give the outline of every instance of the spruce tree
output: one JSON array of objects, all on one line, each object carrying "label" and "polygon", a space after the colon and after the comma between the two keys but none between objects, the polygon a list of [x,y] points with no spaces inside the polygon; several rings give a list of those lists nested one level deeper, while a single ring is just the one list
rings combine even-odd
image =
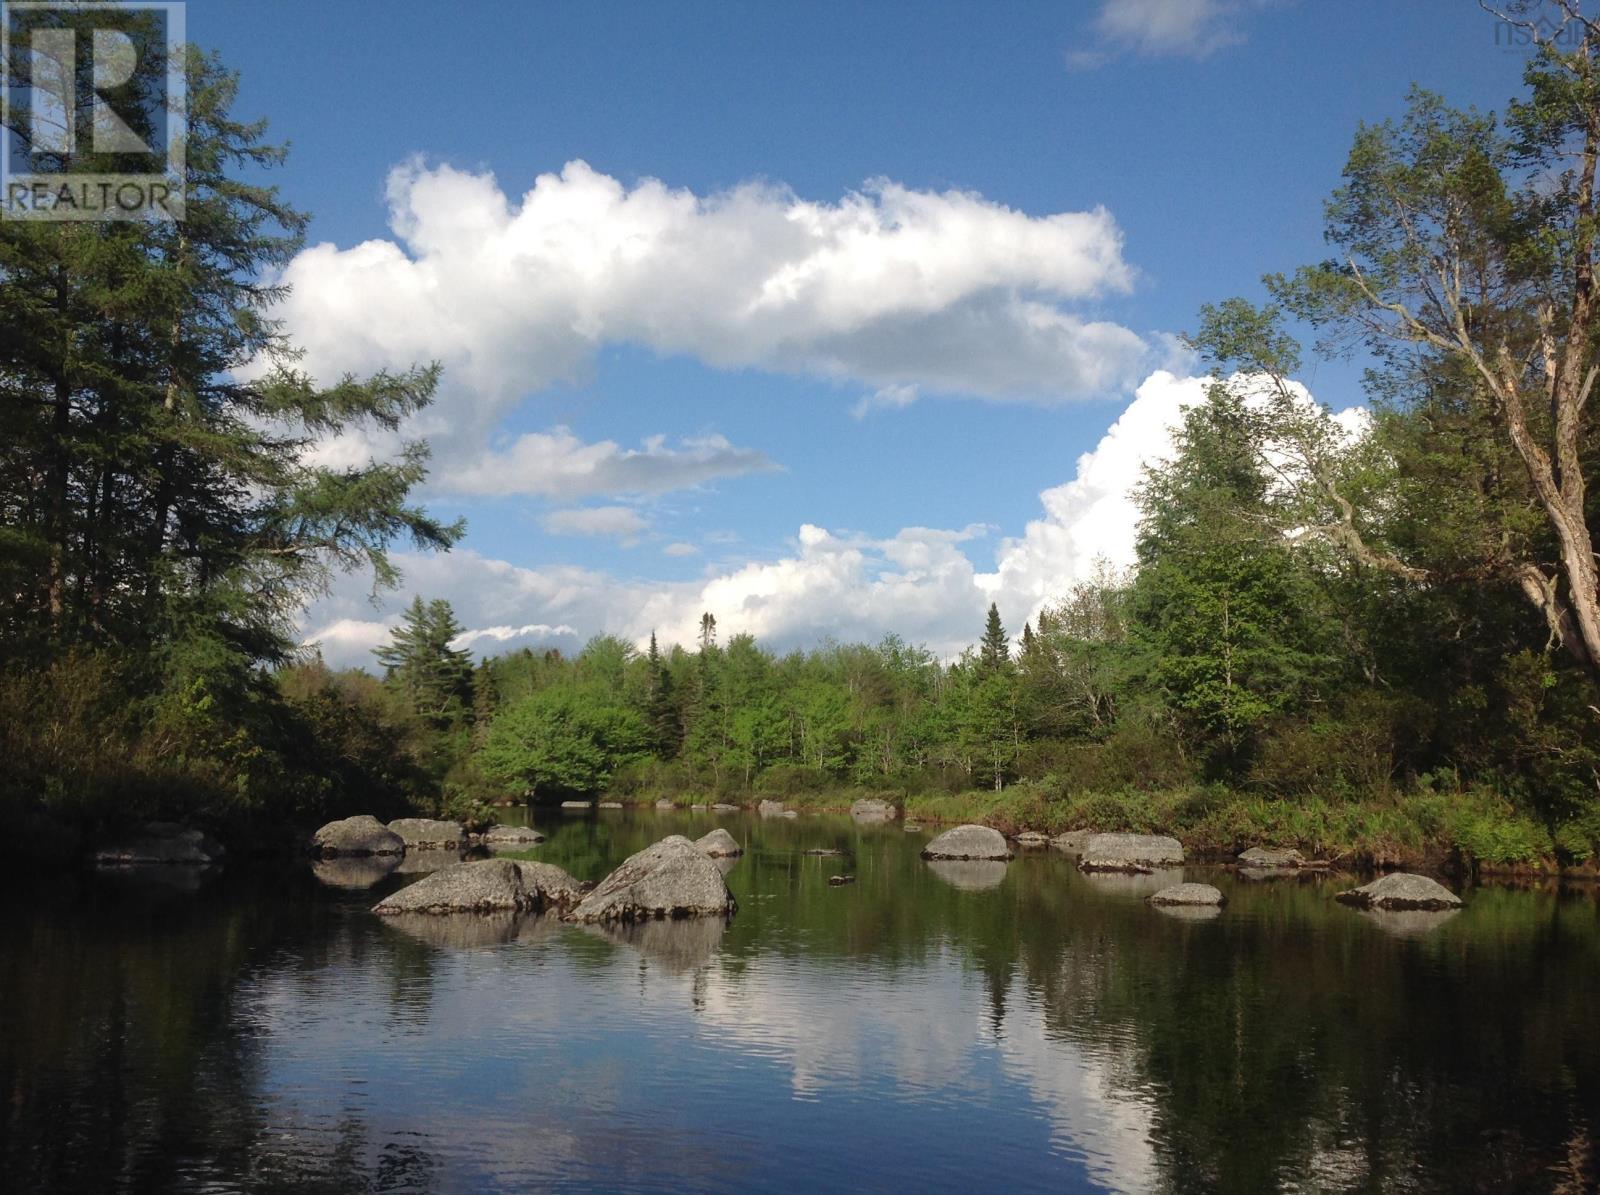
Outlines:
[{"label": "spruce tree", "polygon": [[426,603],[417,595],[402,616],[402,623],[394,629],[390,643],[376,649],[374,653],[385,669],[386,680],[404,692],[414,714],[440,727],[460,720],[473,705],[473,672],[470,653],[451,644],[463,631],[449,603],[441,598]]},{"label": "spruce tree", "polygon": [[996,603],[991,603],[987,614],[985,630],[980,645],[980,662],[985,671],[999,671],[1005,669],[1010,661],[1009,640],[1001,620]]}]

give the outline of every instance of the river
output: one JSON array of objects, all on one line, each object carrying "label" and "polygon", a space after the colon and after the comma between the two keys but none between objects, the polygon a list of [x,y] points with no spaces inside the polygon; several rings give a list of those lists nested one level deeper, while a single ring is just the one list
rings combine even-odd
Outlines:
[{"label": "river", "polygon": [[591,880],[663,834],[727,826],[749,849],[727,874],[740,906],[732,922],[657,923],[612,933],[541,918],[443,918],[401,929],[368,908],[415,874],[391,874],[364,888],[325,883],[307,865],[235,866],[214,877],[61,876],[15,890],[0,929],[0,1173],[7,1190],[405,1191],[570,1190],[1429,1190],[1588,1190],[1600,1175],[1600,904],[1593,890],[1474,888],[1459,914],[1375,917],[1330,900],[1351,878],[1315,875],[1254,883],[1221,868],[1189,867],[1186,876],[1221,886],[1230,902],[1216,917],[1177,916],[1145,905],[1143,895],[1175,877],[1085,877],[1059,852],[1028,851],[1009,864],[928,865],[917,854],[929,834],[828,816],[785,819],[626,811],[540,814],[549,840],[529,853]]}]

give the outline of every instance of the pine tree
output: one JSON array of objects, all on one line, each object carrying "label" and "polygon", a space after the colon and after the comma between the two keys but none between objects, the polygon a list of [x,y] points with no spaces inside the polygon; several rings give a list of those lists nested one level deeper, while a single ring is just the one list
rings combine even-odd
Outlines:
[{"label": "pine tree", "polygon": [[461,720],[473,704],[473,672],[470,653],[451,644],[463,632],[448,601],[439,599],[426,603],[418,595],[405,611],[388,644],[376,649],[374,653],[385,669],[385,679],[405,693],[414,713],[439,727]]},{"label": "pine tree", "polygon": [[985,629],[980,645],[980,661],[984,670],[992,672],[1006,669],[1010,661],[1009,640],[1002,623],[996,604],[992,602],[988,610]]},{"label": "pine tree", "polygon": [[665,667],[658,648],[656,636],[652,631],[647,658],[646,720],[650,729],[655,753],[663,758],[672,758],[681,747],[682,733],[673,696],[672,677]]}]

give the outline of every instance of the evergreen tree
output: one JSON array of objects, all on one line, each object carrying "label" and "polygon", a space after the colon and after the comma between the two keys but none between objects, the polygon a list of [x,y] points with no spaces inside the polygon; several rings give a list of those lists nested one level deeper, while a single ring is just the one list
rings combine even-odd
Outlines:
[{"label": "evergreen tree", "polygon": [[405,694],[413,713],[440,728],[463,720],[474,703],[474,675],[469,651],[451,646],[463,631],[449,603],[441,598],[426,603],[417,595],[403,614],[401,623],[393,630],[390,642],[373,651],[385,670],[385,679]]},{"label": "evergreen tree", "polygon": [[1004,670],[1010,663],[1009,639],[1002,623],[996,603],[991,603],[987,613],[985,630],[980,645],[980,661],[984,669],[990,672]]}]

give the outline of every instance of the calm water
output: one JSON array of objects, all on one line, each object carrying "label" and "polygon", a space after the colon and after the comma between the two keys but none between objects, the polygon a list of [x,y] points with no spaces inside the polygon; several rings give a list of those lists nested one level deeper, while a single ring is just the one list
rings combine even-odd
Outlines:
[{"label": "calm water", "polygon": [[[362,890],[330,886],[304,868],[223,874],[190,892],[150,881],[73,879],[14,893],[0,932],[0,1185],[12,1191],[135,1189],[477,1190],[534,1188],[749,1191],[802,1188],[984,1190],[1589,1190],[1600,1175],[1600,906],[1592,892],[1480,890],[1441,924],[1378,920],[1331,903],[1335,883],[1312,879],[1253,883],[1190,867],[1229,892],[1227,911],[1210,921],[1168,916],[1141,903],[1156,882],[1082,877],[1057,853],[1031,853],[1008,865],[926,865],[916,855],[927,835],[827,818],[764,821],[721,818],[751,849],[728,873],[741,907],[732,925],[680,922],[609,934],[541,920],[449,918],[401,928],[366,911],[381,894],[415,877],[393,874]],[[605,813],[596,818],[540,816],[551,840],[532,853],[590,879],[668,831],[704,832],[710,816]],[[849,847],[848,858],[805,857],[816,846]],[[859,876],[853,886],[826,885],[840,871]]]}]

